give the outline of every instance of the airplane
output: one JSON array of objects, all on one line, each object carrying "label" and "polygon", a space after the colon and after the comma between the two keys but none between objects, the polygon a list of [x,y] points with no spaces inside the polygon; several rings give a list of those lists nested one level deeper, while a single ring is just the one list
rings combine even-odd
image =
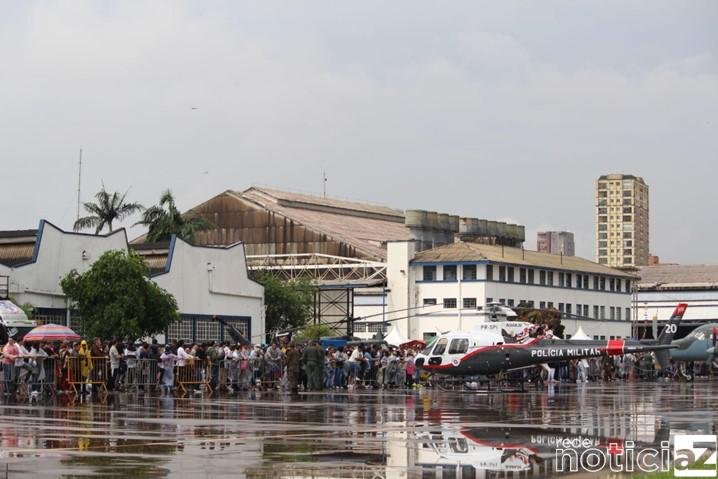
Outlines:
[{"label": "airplane", "polygon": [[657,351],[655,354],[658,361],[664,369],[669,363],[669,359],[674,361],[681,362],[704,361],[718,369],[718,352],[716,347],[718,339],[718,323],[711,323],[700,326],[696,328],[684,338],[672,341],[674,348],[666,351]]},{"label": "airplane", "polygon": [[452,376],[463,376],[492,375],[551,362],[564,362],[574,359],[668,350],[676,347],[671,342],[687,306],[680,302],[656,342],[648,343],[632,340],[616,339],[607,341],[537,337],[527,337],[519,339],[521,333],[531,327],[531,323],[514,321],[508,322],[489,322],[480,324],[470,332],[459,331],[442,334],[423,351],[416,356],[415,364],[426,371]]}]

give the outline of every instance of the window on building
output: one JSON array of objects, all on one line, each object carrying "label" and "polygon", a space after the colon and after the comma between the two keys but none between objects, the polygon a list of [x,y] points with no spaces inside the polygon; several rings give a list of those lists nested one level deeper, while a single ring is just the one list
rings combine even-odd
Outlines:
[{"label": "window on building", "polygon": [[625,308],[625,316],[626,320],[630,320],[631,318],[631,313],[630,308]]},{"label": "window on building", "polygon": [[630,293],[631,291],[631,284],[630,280],[626,280],[625,283],[625,291],[626,293]]},{"label": "window on building", "polygon": [[609,281],[609,290],[613,292],[614,292],[616,288],[615,287],[615,280],[614,278],[610,278]]},{"label": "window on building", "polygon": [[525,268],[519,268],[519,282],[522,284],[526,284],[527,280],[527,272]]},{"label": "window on building", "polygon": [[611,320],[615,320],[616,319],[615,314],[615,307],[612,307],[612,305],[609,309],[609,317]]},{"label": "window on building", "polygon": [[513,283],[514,281],[514,267],[509,267],[507,268],[508,278],[508,282]]},{"label": "window on building", "polygon": [[600,319],[606,319],[606,317],[605,306],[600,306]]},{"label": "window on building", "polygon": [[486,300],[486,304],[494,303],[493,302],[493,298],[489,297],[487,297]]},{"label": "window on building", "polygon": [[486,267],[486,277],[487,281],[493,281],[493,265],[489,264],[487,264]]},{"label": "window on building", "polygon": [[563,272],[559,272],[558,277],[558,282],[559,282],[558,286],[560,287],[564,287],[565,283],[565,275]]},{"label": "window on building", "polygon": [[499,266],[499,281],[502,282],[506,282],[506,267],[504,266]]},{"label": "window on building", "polygon": [[457,338],[452,340],[449,349],[449,354],[465,354],[468,350],[469,340],[465,338]]},{"label": "window on building", "polygon": [[600,223],[598,226],[598,230],[601,231],[607,231],[607,224],[605,223]]},{"label": "window on building", "polygon": [[583,287],[583,279],[582,275],[576,275],[576,288],[578,289],[582,289]]},{"label": "window on building", "polygon": [[499,301],[499,303],[503,305],[506,304],[506,300],[504,298],[500,298]]},{"label": "window on building", "polygon": [[554,303],[552,302],[547,302],[547,308],[552,309],[554,308]]},{"label": "window on building", "polygon": [[608,234],[606,233],[599,233],[599,239],[608,239]]},{"label": "window on building", "polygon": [[426,306],[436,305],[437,303],[437,302],[436,298],[424,298],[423,301],[423,305]]},{"label": "window on building", "polygon": [[584,275],[583,282],[583,288],[585,289],[589,289],[589,277],[588,275]]},{"label": "window on building", "polygon": [[476,309],[477,307],[477,299],[475,298],[463,298],[463,308],[466,309]]},{"label": "window on building", "polygon": [[554,282],[554,275],[553,271],[548,271],[547,274],[547,285],[549,286],[553,286]]},{"label": "window on building", "polygon": [[607,264],[607,258],[603,257],[601,257],[600,259],[599,257],[598,263],[601,264]]},{"label": "window on building", "polygon": [[514,304],[514,299],[508,299],[507,302],[507,304],[509,307],[513,307],[515,303]]},{"label": "window on building", "polygon": [[469,280],[469,281],[478,279],[477,278],[476,267],[476,265],[464,265],[463,268],[463,280]]},{"label": "window on building", "polygon": [[446,281],[456,281],[457,279],[457,266],[455,265],[444,265],[443,268],[443,280]]},{"label": "window on building", "polygon": [[566,273],[566,287],[571,288],[572,286],[572,274],[570,273]]},{"label": "window on building", "polygon": [[540,301],[539,306],[540,309],[545,309],[546,307],[546,302],[544,301]]},{"label": "window on building", "polygon": [[568,303],[565,306],[565,312],[568,314],[572,314],[572,304]]},{"label": "window on building", "polygon": [[546,271],[542,270],[540,270],[539,273],[539,284],[541,285],[545,285],[546,283]]},{"label": "window on building", "polygon": [[579,315],[579,317],[582,313],[582,305],[580,304],[576,304],[576,315]]},{"label": "window on building", "polygon": [[622,311],[620,307],[616,307],[616,319],[620,321],[621,319],[622,321]]},{"label": "window on building", "polygon": [[624,222],[628,222],[632,221],[632,216],[628,215],[623,215],[623,220]]},{"label": "window on building", "polygon": [[605,335],[600,335],[599,338],[599,340],[605,340]]},{"label": "window on building", "polygon": [[600,277],[599,289],[602,291],[605,291],[606,287],[606,278],[604,277]]},{"label": "window on building", "polygon": [[564,312],[564,303],[559,303],[558,305],[558,309],[560,312]]},{"label": "window on building", "polygon": [[528,272],[528,283],[530,284],[534,284],[534,271],[533,269],[529,269]]},{"label": "window on building", "polygon": [[587,318],[589,317],[589,306],[588,304],[584,304],[583,309],[583,316]]},{"label": "window on building", "polygon": [[455,309],[457,306],[457,302],[456,298],[444,298],[443,301],[443,308],[446,309]]},{"label": "window on building", "polygon": [[535,304],[534,300],[528,300],[527,303],[528,307],[533,309],[534,307],[535,309]]},{"label": "window on building", "polygon": [[426,281],[435,281],[436,279],[436,266],[425,266],[427,265],[423,266],[423,280]]}]

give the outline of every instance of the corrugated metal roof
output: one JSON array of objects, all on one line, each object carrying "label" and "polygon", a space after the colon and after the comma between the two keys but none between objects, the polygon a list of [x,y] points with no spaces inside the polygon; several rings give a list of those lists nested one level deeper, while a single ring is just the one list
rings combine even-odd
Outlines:
[{"label": "corrugated metal roof", "polygon": [[338,199],[307,194],[303,194],[284,191],[271,188],[253,186],[240,193],[243,196],[264,196],[264,199],[276,202],[284,206],[291,207],[314,207],[318,206],[338,210],[337,212],[388,216],[387,220],[392,220],[403,223],[404,221],[404,215],[403,211],[384,206]]},{"label": "corrugated metal roof", "polygon": [[29,229],[25,230],[10,230],[0,231],[0,239],[10,238],[14,239],[19,238],[35,238],[37,234],[37,229]]},{"label": "corrugated metal roof", "polygon": [[[352,246],[368,257],[379,259],[386,259],[385,242],[395,240],[410,240],[410,230],[404,226],[402,212],[388,208],[304,195],[282,192],[269,189],[253,187],[243,192],[231,192],[236,196],[256,204],[268,210],[288,218],[328,237]],[[312,204],[324,208],[320,209],[312,208]],[[285,198],[291,202],[279,201]]]},{"label": "corrugated metal roof", "polygon": [[538,267],[560,270],[567,270],[585,273],[607,275],[619,277],[635,278],[636,276],[575,256],[564,256],[508,247],[465,242],[457,242],[451,244],[420,252],[415,255],[413,262],[435,262],[488,261],[500,263]]},{"label": "corrugated metal roof", "polygon": [[652,288],[663,289],[675,288],[673,289],[709,288],[718,289],[718,265],[684,265],[666,264],[668,265],[645,266],[640,268],[640,273],[641,279],[638,286],[642,289],[648,289]]},{"label": "corrugated metal roof", "polygon": [[0,263],[12,267],[29,261],[32,259],[35,243],[30,243],[24,242],[22,243],[12,243],[0,244]]}]

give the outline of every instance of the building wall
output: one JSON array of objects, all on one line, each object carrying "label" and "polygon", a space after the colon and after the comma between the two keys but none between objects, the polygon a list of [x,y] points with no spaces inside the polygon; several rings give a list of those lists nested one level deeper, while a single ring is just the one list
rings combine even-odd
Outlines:
[{"label": "building wall", "polygon": [[547,231],[537,233],[537,251],[545,253],[556,254],[562,254],[566,256],[574,256],[575,252],[574,233],[563,231]]},{"label": "building wall", "polygon": [[398,241],[387,243],[387,289],[389,289],[387,318],[396,326],[403,337],[410,338],[421,337],[421,332],[412,321],[413,313],[409,308],[416,305],[416,290],[413,277],[414,273],[409,264],[416,251],[416,245],[414,241]]},{"label": "building wall", "polygon": [[[180,240],[173,242],[165,273],[152,278],[162,287],[175,296],[183,319],[183,330],[187,331],[189,326],[196,332],[198,321],[203,320],[202,327],[220,329],[215,320],[210,327],[211,316],[216,315],[246,323],[246,328],[256,339],[264,335],[264,324],[263,287],[248,279],[244,251],[241,244],[226,248],[214,248],[194,247]],[[11,268],[0,264],[0,275],[7,275],[10,279],[10,294],[18,304],[29,303],[33,305],[41,320],[64,323],[67,307],[66,299],[59,284],[61,279],[74,268],[81,273],[87,271],[104,252],[115,250],[127,251],[127,239],[123,229],[106,236],[66,232],[46,221],[41,221],[33,257],[29,263]],[[81,323],[78,314],[73,311],[71,326],[81,332]]]},{"label": "building wall", "polygon": [[649,194],[648,187],[642,178],[629,175],[603,175],[596,182],[596,254],[597,262],[613,267],[636,266],[647,265],[649,260]]},{"label": "building wall", "polygon": [[38,308],[66,308],[65,298],[59,283],[62,278],[74,268],[81,273],[87,271],[104,252],[112,250],[127,251],[127,238],[124,229],[118,230],[107,236],[102,236],[65,232],[45,220],[40,222],[33,260],[29,263],[11,268],[3,267],[5,272],[0,273],[10,277],[10,293],[19,304],[29,303]]},{"label": "building wall", "polygon": [[[409,318],[396,322],[400,333],[407,338],[414,339],[452,330],[469,330],[485,320],[485,313],[480,310],[489,302],[497,302],[501,300],[510,306],[517,306],[521,302],[533,301],[534,307],[553,307],[578,316],[587,316],[586,319],[564,319],[565,334],[574,335],[579,326],[590,336],[605,339],[631,336],[630,310],[631,306],[631,287],[622,278],[620,288],[615,282],[614,291],[610,291],[610,278],[605,276],[605,289],[593,290],[593,275],[589,275],[589,288],[578,288],[574,270],[570,287],[558,286],[559,271],[553,271],[554,286],[539,285],[541,268],[534,268],[533,284],[522,284],[518,266],[514,268],[514,282],[499,282],[499,265],[482,261],[459,263],[411,264],[410,260],[413,255],[409,244],[404,241],[389,244],[387,273],[389,293],[389,317],[399,316],[398,310],[409,311]],[[457,276],[463,280],[445,280],[444,268],[447,264],[457,266]],[[476,266],[476,280],[463,279],[463,268],[464,264]],[[423,266],[435,266],[436,272],[434,280],[424,280]],[[453,307],[446,307],[445,299],[455,300]],[[492,270],[492,279],[487,279],[487,266]],[[424,300],[435,300],[436,305],[426,305]],[[614,307],[614,320],[609,314]],[[584,306],[588,307],[588,314],[584,315]],[[526,267],[526,282],[530,278]],[[581,305],[581,312],[577,312],[577,305]]]},{"label": "building wall", "polygon": [[[152,278],[158,285],[174,295],[177,300],[179,309],[186,317],[210,318],[214,315],[231,318],[248,318],[250,322],[250,333],[253,342],[263,342],[265,328],[263,287],[248,278],[246,262],[243,245],[238,244],[225,248],[194,247],[179,239],[174,239],[171,245],[166,270]],[[207,327],[220,327],[207,325]]]},{"label": "building wall", "polygon": [[303,225],[267,210],[242,199],[232,192],[225,192],[194,208],[192,212],[212,223],[215,227],[205,231],[198,232],[196,236],[197,245],[228,245],[241,241],[245,244],[247,255],[319,253],[347,257],[361,257],[354,247],[332,239]]},{"label": "building wall", "polygon": [[683,318],[683,322],[718,322],[718,289],[689,289],[665,291],[647,291],[639,288],[636,305],[638,321],[652,321],[655,317],[659,322],[668,320],[676,306],[679,302],[689,304]]}]

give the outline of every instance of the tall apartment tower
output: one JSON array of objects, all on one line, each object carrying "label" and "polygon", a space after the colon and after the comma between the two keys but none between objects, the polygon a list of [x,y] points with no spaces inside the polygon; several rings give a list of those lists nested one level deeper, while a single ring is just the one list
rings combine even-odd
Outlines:
[{"label": "tall apartment tower", "polygon": [[575,250],[574,235],[572,232],[562,231],[546,231],[537,233],[537,251],[540,252],[555,254],[562,254],[565,256],[575,256]]},{"label": "tall apartment tower", "polygon": [[596,182],[596,257],[598,262],[613,267],[632,267],[649,265],[649,195],[648,186],[641,177],[631,175],[611,174],[600,176]]}]

